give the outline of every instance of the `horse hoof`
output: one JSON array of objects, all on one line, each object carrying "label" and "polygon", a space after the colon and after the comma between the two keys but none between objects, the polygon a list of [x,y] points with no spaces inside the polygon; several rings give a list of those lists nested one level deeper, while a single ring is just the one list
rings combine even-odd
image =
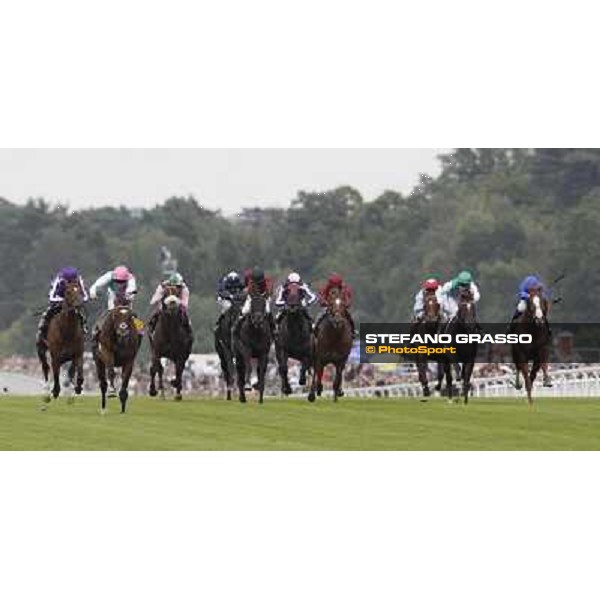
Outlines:
[{"label": "horse hoof", "polygon": [[177,383],[177,380],[176,379],[172,379],[170,380],[170,384],[172,387],[176,387]]},{"label": "horse hoof", "polygon": [[306,385],[306,377],[300,377],[298,383],[301,387],[302,386]]},{"label": "horse hoof", "polygon": [[180,393],[175,395],[174,400],[179,402],[182,401],[182,395]]},{"label": "horse hoof", "polygon": [[282,394],[287,395],[293,394],[292,393],[292,388],[289,386],[282,388]]},{"label": "horse hoof", "polygon": [[341,397],[340,398],[345,396],[345,392],[341,389],[337,392],[337,397]]},{"label": "horse hoof", "polygon": [[156,397],[158,394],[157,390],[154,388],[150,388],[149,391],[149,396],[152,397]]},{"label": "horse hoof", "polygon": [[423,393],[424,397],[429,397],[431,396],[431,392],[429,388],[428,387],[424,387],[426,388],[423,388]]},{"label": "horse hoof", "polygon": [[107,397],[109,398],[113,398],[117,397],[117,393],[115,388],[112,388],[108,390]]},{"label": "horse hoof", "polygon": [[308,401],[311,402],[315,402],[315,396],[314,392],[310,392],[308,396]]},{"label": "horse hoof", "polygon": [[102,416],[106,415],[106,409],[102,408],[99,410],[99,414]]},{"label": "horse hoof", "polygon": [[246,399],[245,398],[241,398],[240,397],[239,402],[243,404],[244,403],[246,403]]}]

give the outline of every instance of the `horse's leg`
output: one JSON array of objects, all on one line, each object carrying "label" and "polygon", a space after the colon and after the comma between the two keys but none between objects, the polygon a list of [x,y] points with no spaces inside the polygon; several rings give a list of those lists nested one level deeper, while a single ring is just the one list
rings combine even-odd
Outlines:
[{"label": "horse's leg", "polygon": [[164,372],[164,368],[160,357],[157,357],[156,368],[158,376],[158,387],[160,394],[162,400],[165,400],[165,393],[163,379]]},{"label": "horse's leg", "polygon": [[453,403],[453,380],[452,375],[453,363],[448,360],[444,362],[444,370],[446,382],[447,391],[448,395],[448,402]]},{"label": "horse's leg", "polygon": [[259,399],[259,403],[262,404],[263,400],[266,374],[268,361],[268,352],[258,358],[257,363],[258,385]]},{"label": "horse's leg", "polygon": [[318,361],[315,361],[313,368],[311,387],[308,397],[309,402],[314,402],[316,397],[316,393],[321,380],[323,367]]},{"label": "horse's leg", "polygon": [[309,359],[304,359],[301,364],[301,366],[298,383],[301,387],[306,385],[306,376],[307,372],[310,367],[310,363]]},{"label": "horse's leg", "polygon": [[471,361],[463,364],[462,372],[463,378],[462,382],[463,386],[463,394],[464,404],[468,404],[468,400],[471,387],[471,383],[470,382],[474,367],[474,362]]},{"label": "horse's leg", "polygon": [[119,393],[119,397],[121,404],[121,414],[124,414],[126,411],[126,407],[128,396],[128,385],[132,372],[134,363],[134,359],[131,359],[127,364],[122,367],[121,378],[121,387]]},{"label": "horse's leg", "polygon": [[442,388],[442,382],[444,378],[445,374],[445,372],[444,361],[441,361],[437,363],[437,382],[435,387],[435,391],[440,392],[441,392]]},{"label": "horse's leg", "polygon": [[154,351],[152,354],[150,370],[150,377],[151,377],[149,389],[149,395],[152,397],[156,397],[157,391],[155,382],[157,371],[156,363],[157,361]]},{"label": "horse's leg", "polygon": [[186,360],[180,357],[175,364],[176,371],[175,380],[175,389],[176,387],[175,400],[180,402],[182,399],[181,388],[182,390],[182,378],[183,372],[185,365]]},{"label": "horse's leg", "polygon": [[82,392],[84,380],[84,376],[83,367],[84,367],[83,354],[79,354],[75,362],[76,364],[76,375],[77,377],[75,387],[75,394],[79,396]]},{"label": "horse's leg", "polygon": [[245,389],[246,372],[245,357],[241,351],[236,354],[236,362],[237,380],[239,396],[239,400],[242,404],[246,402]]},{"label": "horse's leg", "polygon": [[336,369],[334,382],[333,386],[334,392],[334,402],[337,402],[338,397],[343,397],[344,393],[342,387],[343,373],[345,366],[345,361],[336,363],[335,368]]},{"label": "horse's leg", "polygon": [[105,414],[106,410],[106,406],[107,388],[108,388],[106,374],[106,367],[104,363],[99,360],[96,360],[96,364],[97,376],[101,392],[101,414]]},{"label": "horse's leg", "polygon": [[287,395],[291,394],[292,392],[288,377],[288,356],[286,351],[282,347],[278,354],[279,373],[281,380],[281,390],[282,394]]},{"label": "horse's leg", "polygon": [[51,353],[51,359],[53,378],[53,384],[52,395],[55,400],[60,394],[60,380],[59,382],[60,374],[60,370],[61,366],[60,357]]},{"label": "horse's leg", "polygon": [[522,375],[525,385],[529,407],[531,408],[533,403],[532,396],[532,383],[529,371],[529,366],[528,362],[521,362],[516,365],[518,374]]},{"label": "horse's leg", "polygon": [[114,382],[115,378],[115,370],[113,364],[106,365],[106,366],[109,383],[108,397],[116,397],[117,395]]},{"label": "horse's leg", "polygon": [[416,364],[417,364],[417,368],[419,380],[421,384],[424,397],[426,397],[421,401],[426,401],[425,398],[430,396],[431,394],[428,384],[427,371],[427,362],[419,360]]}]

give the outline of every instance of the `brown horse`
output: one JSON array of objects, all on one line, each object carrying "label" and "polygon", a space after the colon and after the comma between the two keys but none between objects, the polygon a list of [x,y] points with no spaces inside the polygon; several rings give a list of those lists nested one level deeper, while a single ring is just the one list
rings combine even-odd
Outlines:
[{"label": "brown horse", "polygon": [[50,402],[52,398],[56,399],[60,393],[60,370],[62,365],[67,362],[72,362],[69,371],[69,378],[72,383],[76,370],[77,376],[74,390],[77,395],[82,393],[83,376],[84,330],[80,311],[83,304],[83,292],[78,282],[69,282],[66,286],[61,309],[49,322],[47,337],[45,343],[38,346],[38,356],[42,366],[45,381],[48,387],[49,369],[47,358],[47,352],[49,350],[54,384],[51,393],[48,391],[45,401]]},{"label": "brown horse", "polygon": [[[523,376],[527,393],[529,408],[533,406],[532,388],[539,370],[547,368],[550,352],[551,336],[547,318],[549,305],[547,300],[536,293],[530,292],[525,311],[512,325],[511,332],[519,334],[530,334],[532,338],[532,344],[513,344],[512,349],[513,361],[517,370],[515,388],[520,389],[519,375]],[[529,362],[532,362],[531,370],[529,366]]]},{"label": "brown horse", "polygon": [[248,314],[234,327],[233,344],[237,374],[237,381],[239,393],[239,402],[246,403],[245,383],[252,367],[252,358],[257,359],[257,373],[258,381],[255,387],[259,394],[259,403],[263,403],[265,383],[269,354],[273,339],[268,308],[268,300],[265,295],[257,293],[250,293],[250,309]]},{"label": "brown horse", "polygon": [[352,327],[347,315],[347,308],[338,289],[334,288],[328,295],[326,312],[313,336],[313,374],[311,388],[308,398],[310,402],[315,402],[315,394],[320,396],[323,388],[322,379],[324,368],[329,364],[334,364],[336,373],[333,385],[334,401],[343,396],[342,384],[343,372],[353,344]]},{"label": "brown horse", "polygon": [[111,389],[114,389],[115,367],[121,367],[121,387],[119,393],[119,397],[121,404],[121,413],[125,413],[128,394],[128,386],[136,356],[141,344],[141,336],[139,332],[140,322],[135,316],[130,306],[117,306],[106,314],[100,326],[100,330],[93,349],[94,359],[102,396],[101,405],[101,414],[106,413],[107,375],[111,385]]},{"label": "brown horse", "polygon": [[286,306],[278,319],[277,334],[275,340],[276,353],[281,381],[281,389],[283,394],[288,395],[292,393],[288,377],[288,358],[300,360],[301,366],[299,381],[300,386],[306,385],[306,374],[312,364],[312,330],[310,317],[302,304],[302,294],[299,284],[292,283],[288,285],[286,301]]},{"label": "brown horse", "polygon": [[[440,332],[441,324],[441,307],[435,294],[431,292],[426,292],[423,305],[423,316],[412,324],[410,330],[411,335],[417,334],[423,336],[426,334],[434,335]],[[431,394],[427,373],[428,358],[423,355],[416,355],[416,363],[419,379],[423,392],[423,403]],[[451,385],[451,377],[449,360],[445,354],[439,355],[432,355],[431,359],[438,362],[438,382],[436,386],[436,390],[440,391],[442,380],[445,374],[448,389]]]},{"label": "brown horse", "polygon": [[175,363],[175,377],[171,383],[176,391],[175,400],[181,401],[182,376],[184,368],[192,348],[193,336],[185,326],[183,320],[185,316],[181,311],[179,295],[181,290],[174,286],[166,286],[164,295],[154,331],[149,335],[152,352],[152,360],[150,372],[151,376],[151,382],[149,392],[150,396],[156,396],[158,392],[155,383],[155,378],[158,373],[159,389],[163,400],[165,395],[163,383],[163,369],[161,358],[167,358]]}]

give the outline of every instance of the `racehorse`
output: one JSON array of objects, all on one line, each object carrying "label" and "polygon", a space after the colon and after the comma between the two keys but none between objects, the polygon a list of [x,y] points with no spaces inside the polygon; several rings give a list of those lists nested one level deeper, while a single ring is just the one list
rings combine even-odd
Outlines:
[{"label": "racehorse", "polygon": [[121,387],[119,393],[122,414],[126,412],[126,405],[128,397],[128,386],[136,356],[141,344],[141,337],[139,330],[141,323],[135,316],[130,306],[124,303],[107,312],[103,319],[93,349],[93,354],[102,396],[101,407],[101,414],[106,413],[107,375],[112,389],[114,388],[115,367],[121,367]]},{"label": "racehorse", "polygon": [[214,336],[215,348],[220,360],[221,368],[227,389],[227,400],[231,400],[233,387],[235,383],[235,374],[234,356],[232,340],[232,334],[234,325],[238,320],[240,316],[242,306],[245,299],[245,295],[239,294],[230,298],[231,306],[222,316],[219,320],[215,329]]},{"label": "racehorse", "polygon": [[[472,294],[468,289],[460,291],[458,302],[458,308],[456,316],[450,321],[446,328],[446,332],[454,336],[458,334],[472,334],[479,333],[481,328],[477,320],[476,310]],[[464,404],[468,404],[468,399],[471,388],[471,379],[477,354],[478,344],[477,342],[462,344],[456,344],[456,354],[450,356],[450,360],[460,365],[460,371],[462,382],[462,392]],[[452,401],[453,392],[453,388],[451,382],[448,386],[448,393],[449,401]],[[450,377],[450,382],[452,381],[451,369],[449,363],[448,368],[451,374],[446,373],[446,378]]]},{"label": "racehorse", "polygon": [[[412,336],[416,334],[422,337],[427,334],[434,335],[440,331],[441,319],[441,307],[435,294],[426,294],[423,306],[423,314],[422,318],[411,325],[410,332]],[[450,363],[446,354],[432,355],[431,358],[438,363],[438,382],[436,389],[441,391],[441,382],[445,374],[447,386],[449,390],[452,384],[450,370]],[[427,372],[428,358],[424,355],[416,355],[416,364],[420,382],[422,387],[424,397],[423,401],[431,395],[429,387]]]},{"label": "racehorse", "polygon": [[192,349],[193,337],[186,328],[182,318],[186,316],[181,314],[181,303],[177,286],[166,286],[154,330],[149,336],[152,353],[152,359],[150,371],[151,379],[149,395],[154,397],[158,394],[154,379],[158,373],[159,389],[163,400],[165,396],[163,381],[163,369],[161,358],[167,358],[175,363],[175,378],[170,382],[176,391],[175,400],[181,401],[182,376],[184,368]]},{"label": "racehorse", "polygon": [[81,394],[84,379],[83,373],[84,333],[80,311],[83,304],[83,292],[78,282],[68,282],[66,286],[61,309],[49,322],[46,345],[38,347],[38,356],[41,363],[45,381],[48,387],[49,366],[47,359],[47,350],[50,354],[52,371],[54,384],[51,393],[49,392],[46,398],[46,402],[50,402],[52,398],[56,399],[60,393],[60,369],[63,364],[70,361],[69,378],[72,384],[76,371],[77,377],[74,390],[77,395]]},{"label": "racehorse", "polygon": [[252,367],[252,358],[257,359],[257,371],[258,381],[255,387],[259,394],[259,403],[263,403],[265,379],[270,348],[273,340],[271,325],[269,319],[267,299],[263,294],[253,294],[249,295],[250,308],[249,313],[234,327],[233,340],[233,345],[237,375],[237,380],[240,402],[246,402],[245,389],[246,377]]},{"label": "racehorse", "polygon": [[[512,325],[511,332],[519,334],[529,334],[533,337],[531,344],[512,344],[512,357],[517,371],[515,387],[520,390],[519,374],[523,376],[527,393],[529,408],[533,406],[532,387],[539,370],[547,365],[550,353],[551,335],[547,319],[548,307],[548,302],[538,294],[530,292],[525,311]],[[530,370],[529,361],[533,363]]]},{"label": "racehorse", "polygon": [[302,296],[299,284],[292,283],[288,285],[286,301],[286,306],[279,321],[275,342],[276,353],[282,385],[281,389],[283,394],[288,395],[292,393],[288,378],[288,358],[296,359],[301,362],[301,369],[299,379],[299,385],[304,386],[306,382],[306,374],[312,364],[312,331],[311,322],[302,304]]},{"label": "racehorse", "polygon": [[333,385],[334,401],[343,396],[342,384],[343,372],[353,344],[352,327],[347,315],[347,308],[338,289],[334,288],[330,291],[327,301],[326,312],[313,336],[313,372],[311,388],[308,397],[309,402],[315,402],[315,394],[320,396],[322,392],[322,377],[325,366],[332,363],[335,367],[335,376]]}]

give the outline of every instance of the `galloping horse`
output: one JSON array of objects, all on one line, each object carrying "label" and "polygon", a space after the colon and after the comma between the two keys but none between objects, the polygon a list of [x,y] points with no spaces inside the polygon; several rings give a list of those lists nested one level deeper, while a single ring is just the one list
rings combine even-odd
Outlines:
[{"label": "galloping horse", "polygon": [[322,392],[322,379],[324,367],[333,363],[336,371],[333,385],[334,401],[339,397],[343,396],[342,383],[343,372],[352,347],[352,327],[346,315],[347,309],[338,289],[334,287],[328,295],[326,312],[313,336],[313,374],[311,388],[308,399],[311,403],[315,401],[315,393],[320,396]]},{"label": "galloping horse", "polygon": [[[423,307],[423,314],[422,318],[411,325],[410,331],[411,335],[417,334],[423,336],[427,334],[434,335],[440,331],[441,321],[441,307],[435,294],[428,293],[425,297]],[[440,355],[432,355],[431,359],[438,362],[438,383],[436,387],[438,391],[441,389],[441,382],[444,375],[446,376],[446,382],[449,390],[452,385],[449,360],[445,353]],[[415,361],[424,397],[423,401],[431,395],[428,382],[427,371],[428,358],[423,355],[416,355]]]},{"label": "galloping horse", "polygon": [[128,385],[132,372],[135,359],[141,343],[141,338],[138,328],[140,323],[132,311],[130,306],[124,304],[116,307],[108,312],[102,322],[98,336],[93,349],[93,354],[102,396],[101,407],[101,414],[106,413],[107,375],[111,385],[111,389],[114,389],[114,367],[121,367],[121,387],[119,393],[119,397],[121,404],[121,413],[125,413],[128,394]]},{"label": "galloping horse", "polygon": [[253,358],[257,359],[257,369],[258,381],[255,387],[259,394],[259,403],[263,403],[265,379],[269,353],[272,342],[272,331],[268,313],[267,298],[262,294],[251,294],[249,298],[250,308],[249,314],[244,317],[241,323],[234,328],[233,341],[234,354],[237,372],[237,380],[240,402],[246,402],[245,389],[246,375],[250,373]]},{"label": "galloping horse", "polygon": [[149,337],[152,353],[152,360],[150,372],[151,378],[149,393],[153,397],[157,395],[155,380],[157,373],[159,380],[159,389],[163,400],[165,395],[163,383],[163,369],[161,358],[167,358],[175,363],[175,377],[170,384],[176,389],[175,400],[181,401],[182,376],[185,365],[192,349],[193,337],[186,328],[182,319],[186,316],[181,314],[179,292],[177,286],[166,286],[160,309],[154,330]]},{"label": "galloping horse", "polygon": [[59,379],[61,366],[70,360],[69,377],[72,382],[76,370],[77,376],[74,390],[77,395],[82,393],[83,376],[84,331],[80,311],[83,304],[83,292],[78,282],[69,282],[66,286],[62,308],[51,320],[48,327],[46,346],[38,348],[38,356],[42,366],[45,381],[48,386],[49,367],[46,352],[49,350],[54,383],[52,392],[47,394],[46,401],[50,402],[52,398],[56,399],[60,393],[60,386]]},{"label": "galloping horse", "polygon": [[227,400],[231,400],[233,387],[235,383],[234,379],[235,377],[234,353],[232,339],[232,335],[234,324],[238,321],[243,303],[245,299],[245,295],[239,294],[230,298],[231,306],[219,320],[214,333],[215,348],[220,360],[221,368],[227,389]]},{"label": "galloping horse", "polygon": [[301,370],[299,380],[300,385],[306,385],[306,374],[312,363],[312,339],[311,322],[302,304],[302,296],[299,284],[292,283],[288,285],[286,306],[279,323],[275,340],[276,353],[282,385],[282,393],[287,395],[293,393],[288,378],[288,358],[292,358],[301,362]]},{"label": "galloping horse", "polygon": [[[456,316],[451,320],[446,329],[446,333],[450,333],[454,336],[458,334],[472,334],[479,333],[481,328],[477,320],[475,304],[470,290],[466,289],[460,291],[458,302],[458,310]],[[478,343],[474,342],[465,344],[456,344],[456,354],[450,359],[461,366],[462,392],[464,404],[468,404],[468,399],[471,388],[471,380],[478,348]],[[450,365],[448,363],[448,372],[446,372],[446,379],[450,378],[450,385],[448,385],[448,396],[450,401],[452,400],[453,390],[451,382],[452,380]]]},{"label": "galloping horse", "polygon": [[[548,362],[550,350],[551,336],[547,320],[548,302],[538,294],[530,292],[525,311],[512,325],[511,331],[518,334],[532,334],[532,344],[513,344],[512,349],[513,361],[517,370],[515,388],[520,389],[519,375],[522,374],[524,379],[530,408],[533,404],[532,391],[533,384],[540,368],[545,368]],[[534,362],[530,371],[529,367],[529,361]]]}]

